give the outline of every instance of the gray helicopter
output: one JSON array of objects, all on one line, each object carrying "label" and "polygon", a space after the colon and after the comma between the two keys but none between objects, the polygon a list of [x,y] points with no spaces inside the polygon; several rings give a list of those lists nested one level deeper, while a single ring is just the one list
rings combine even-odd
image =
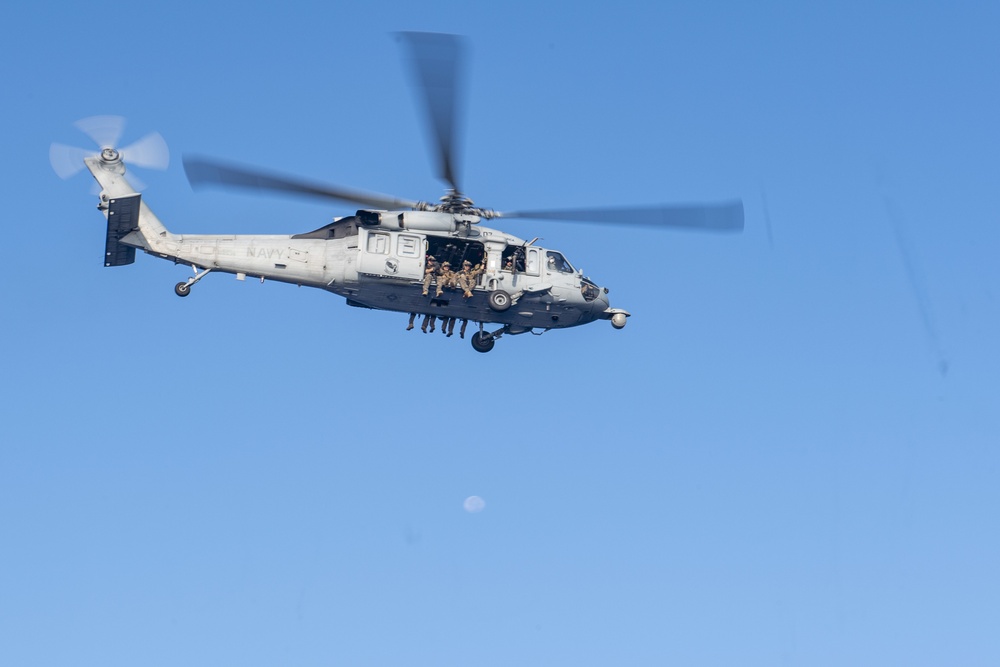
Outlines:
[{"label": "gray helicopter", "polygon": [[199,157],[184,158],[185,171],[192,186],[217,185],[329,199],[363,206],[352,215],[337,218],[320,229],[296,235],[197,235],[172,233],[164,226],[125,177],[126,165],[165,167],[168,153],[162,138],[154,133],[125,148],[116,148],[121,125],[115,117],[90,118],[76,124],[101,147],[97,154],[53,143],[49,156],[59,176],[67,177],[85,165],[101,187],[99,208],[107,218],[105,267],[133,264],[137,248],[153,256],[192,267],[193,275],[175,286],[176,295],[188,297],[193,286],[210,273],[224,273],[323,289],[344,297],[350,306],[410,313],[410,329],[418,316],[433,328],[436,320],[450,336],[457,320],[462,321],[461,338],[469,321],[475,324],[470,343],[478,352],[489,352],[501,336],[572,327],[607,319],[616,330],[625,327],[630,312],[609,305],[608,290],[581,274],[562,253],[481,225],[482,220],[509,218],[588,222],[733,232],[743,230],[742,201],[676,206],[502,212],[478,207],[461,191],[455,169],[454,142],[456,102],[464,49],[462,38],[449,34],[403,33],[399,36],[411,53],[417,87],[421,93],[438,153],[439,175],[449,188],[436,205],[319,183]]}]

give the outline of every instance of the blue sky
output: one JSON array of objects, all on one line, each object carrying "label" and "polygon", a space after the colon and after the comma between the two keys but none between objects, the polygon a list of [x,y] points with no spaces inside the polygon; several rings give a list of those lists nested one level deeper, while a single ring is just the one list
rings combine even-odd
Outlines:
[{"label": "blue sky", "polygon": [[[0,461],[0,663],[22,665],[218,665],[995,664],[1000,657],[997,508],[1000,248],[997,3],[497,3],[366,3],[364,9],[291,2],[267,9],[185,1],[160,7],[94,1],[6,9],[2,56],[6,273]],[[173,232],[298,233],[322,226],[351,207],[189,189],[179,159],[198,152],[405,197],[430,200],[442,193],[394,31],[427,30],[465,34],[472,45],[461,162],[464,187],[478,204],[506,210],[743,198],[746,232],[730,236],[513,221],[503,228],[562,251],[634,315],[622,332],[605,323],[537,336],[506,337],[486,356],[459,340],[404,331],[406,316],[355,309],[320,291],[209,276],[183,301],[171,289],[187,270],[142,255],[129,267],[102,267],[104,226],[86,173],[61,182],[47,162],[50,142],[87,145],[73,121],[101,113],[128,117],[125,143],[159,130],[172,148],[168,171],[142,173],[145,200]],[[478,514],[462,509],[473,494],[487,503]]]}]

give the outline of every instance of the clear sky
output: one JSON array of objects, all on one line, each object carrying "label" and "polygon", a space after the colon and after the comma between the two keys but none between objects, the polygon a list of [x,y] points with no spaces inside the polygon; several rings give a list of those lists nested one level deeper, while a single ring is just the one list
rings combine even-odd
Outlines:
[{"label": "clear sky", "polygon": [[[1000,662],[999,306],[1000,6],[995,2],[410,3],[302,3],[294,0],[263,9],[230,3],[36,3],[3,10],[2,84],[5,289],[0,354],[0,665],[39,665],[994,665]],[[189,270],[141,254],[130,267],[103,268],[104,227],[88,173],[62,182],[49,166],[49,143],[88,144],[73,122],[99,113],[127,116],[126,143],[158,130],[172,148],[169,170],[140,172],[145,200],[173,232],[298,234],[353,208],[216,190],[191,192],[179,156],[195,152],[420,200],[442,193],[395,30],[460,32],[472,46],[460,164],[466,191],[481,205],[508,210],[743,198],[747,230],[734,236],[511,221],[504,229],[562,251],[634,315],[622,332],[605,322],[540,336],[505,337],[485,356],[460,339],[405,331],[406,315],[359,310],[322,291],[210,275],[182,300],[171,289]],[[481,512],[465,511],[470,495],[486,501]]]}]

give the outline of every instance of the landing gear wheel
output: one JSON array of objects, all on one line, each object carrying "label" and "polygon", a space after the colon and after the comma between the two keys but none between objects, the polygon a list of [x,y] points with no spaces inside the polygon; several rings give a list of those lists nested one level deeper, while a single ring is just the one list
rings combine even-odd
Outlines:
[{"label": "landing gear wheel", "polygon": [[510,308],[512,301],[511,296],[506,292],[501,290],[497,290],[490,293],[488,300],[490,308],[498,312],[503,312]]},{"label": "landing gear wheel", "polygon": [[177,295],[181,297],[185,297],[190,294],[191,287],[188,283],[184,282],[180,282],[175,285],[174,290]]},{"label": "landing gear wheel", "polygon": [[471,343],[474,349],[479,352],[484,353],[491,351],[495,344],[495,339],[491,334],[481,331],[473,334],[471,338]]}]

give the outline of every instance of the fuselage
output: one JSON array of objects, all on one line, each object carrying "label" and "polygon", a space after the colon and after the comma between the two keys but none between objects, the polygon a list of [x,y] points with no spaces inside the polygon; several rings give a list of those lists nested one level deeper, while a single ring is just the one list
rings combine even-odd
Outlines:
[{"label": "fuselage", "polygon": [[[583,276],[557,251],[541,248],[506,233],[480,226],[476,219],[408,211],[360,211],[315,231],[296,235],[196,235],[170,233],[142,201],[135,230],[122,236],[118,242],[163,259],[189,265],[204,273],[217,272],[318,288],[343,296],[351,306],[466,319],[480,323],[502,323],[508,333],[571,327],[614,316],[607,299],[607,291]],[[124,177],[125,168],[114,150],[85,161],[102,188],[100,208],[108,215],[116,199],[138,196]],[[458,272],[464,261],[479,268],[468,293],[438,274],[446,262]],[[489,295],[499,291],[509,296],[506,307],[499,308]],[[425,295],[427,270],[431,267],[430,289]]]},{"label": "fuselage", "polygon": [[[582,276],[557,251],[536,247],[500,231],[475,226],[465,234],[435,234],[411,230],[401,231],[360,227],[354,215],[312,233],[289,236],[267,235],[176,235],[149,252],[165,259],[223,273],[319,288],[342,296],[352,305],[377,309],[428,314],[504,324],[516,329],[553,329],[581,325],[604,317],[609,307],[606,291]],[[430,261],[440,265],[446,261],[458,268],[466,257],[472,257],[475,265],[486,262],[468,298],[453,285],[436,292],[440,276],[433,277],[428,295],[423,295],[424,277]],[[504,312],[494,311],[487,302],[490,291],[503,290],[512,296],[512,306]]]}]

